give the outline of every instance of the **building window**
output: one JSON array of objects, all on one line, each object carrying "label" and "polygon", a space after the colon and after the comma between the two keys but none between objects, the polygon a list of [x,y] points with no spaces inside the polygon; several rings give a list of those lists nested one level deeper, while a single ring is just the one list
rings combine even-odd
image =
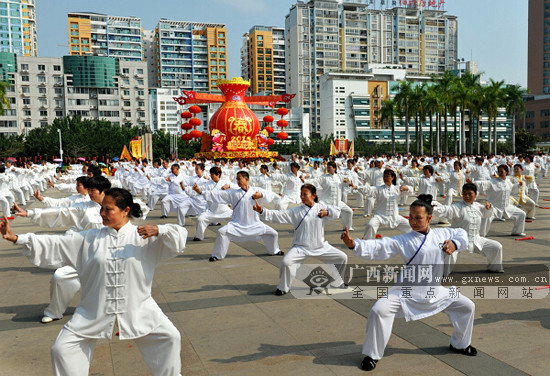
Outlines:
[{"label": "building window", "polygon": [[40,110],[40,116],[43,117],[47,117],[48,115],[48,111],[46,110]]}]

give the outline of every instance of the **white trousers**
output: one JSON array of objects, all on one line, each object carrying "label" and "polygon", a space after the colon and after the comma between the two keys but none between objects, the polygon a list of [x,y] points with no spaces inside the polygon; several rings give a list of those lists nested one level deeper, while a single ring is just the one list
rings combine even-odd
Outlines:
[{"label": "white trousers", "polygon": [[[503,217],[511,219],[515,222],[514,223],[511,234],[519,234],[524,232],[525,226],[526,213],[522,210],[513,206],[511,206],[506,208],[507,211],[511,211],[513,214],[509,215],[504,212]],[[485,237],[489,231],[492,222],[496,217],[494,213],[488,218],[482,218],[480,227],[480,235]]]},{"label": "white trousers", "polygon": [[210,223],[218,223],[223,220],[231,218],[232,213],[231,209],[219,214],[208,211],[203,212],[199,215],[196,220],[196,232],[194,237],[203,240],[204,238],[204,234],[206,229]]},{"label": "white trousers", "polygon": [[[363,345],[362,354],[369,356],[374,360],[378,360],[382,358],[391,334],[393,324],[396,314],[402,312],[399,295],[389,294],[387,298],[380,298],[371,309],[367,320],[366,335]],[[475,305],[470,299],[461,294],[459,298],[453,301],[443,312],[447,314],[454,329],[450,339],[450,343],[454,348],[463,349],[470,345],[474,323]]]},{"label": "white trousers", "polygon": [[[365,228],[363,235],[364,239],[375,239],[377,232],[381,224],[381,220],[380,216],[376,215],[368,222]],[[411,231],[411,228],[407,219],[399,215],[398,214],[397,219],[398,224],[397,229],[402,233],[407,233]],[[390,226],[384,225],[385,228]]]},{"label": "white trousers", "polygon": [[366,198],[364,201],[364,215],[368,216],[372,215],[373,210],[375,205],[375,198],[371,197],[366,197]]},{"label": "white trousers", "polygon": [[[502,244],[494,240],[486,238],[478,238],[476,242],[480,244],[481,248],[475,245],[473,247],[473,253],[475,253],[486,257],[488,261],[487,266],[487,271],[501,272],[503,271],[502,262],[502,251],[503,249]],[[455,252],[450,255],[445,255],[444,264],[444,275],[447,276],[451,273],[457,260],[459,252]]]},{"label": "white trousers", "polygon": [[346,204],[342,202],[341,201],[340,205],[343,227],[348,227],[349,230],[353,230],[352,224],[353,216],[353,210]]},{"label": "white trousers", "polygon": [[226,225],[219,229],[217,234],[212,256],[221,260],[225,258],[227,254],[229,245],[231,241],[236,242],[256,241],[259,236],[264,243],[264,244],[269,254],[274,255],[280,251],[278,244],[278,233],[272,228],[266,225],[266,232],[261,234],[252,232],[247,236],[237,236],[228,233],[228,226]]},{"label": "white trousers", "polygon": [[[181,337],[179,332],[165,315],[161,324],[146,336],[134,340],[141,352],[144,360],[154,376],[176,376],[181,374]],[[98,340],[82,337],[63,327],[51,349],[51,356],[54,376],[88,376],[90,364]]]},{"label": "white trousers", "polygon": [[536,184],[535,182],[535,184],[531,184],[529,185],[528,196],[533,200],[535,204],[538,204],[540,192]]},{"label": "white trousers", "polygon": [[55,271],[50,281],[50,303],[44,312],[44,315],[56,319],[61,319],[68,306],[81,287],[77,271],[72,266],[63,266]]},{"label": "white trousers", "polygon": [[288,208],[289,204],[296,204],[300,202],[300,201],[289,197],[289,196],[284,195],[277,201],[276,201],[274,206],[275,210],[285,210]]},{"label": "white trousers", "polygon": [[14,195],[15,197],[16,195],[17,200],[16,202],[23,205],[26,205],[26,199],[24,193],[21,188],[12,188],[11,190]]},{"label": "white trousers", "polygon": [[189,212],[190,215],[196,215],[205,211],[206,209],[206,202],[201,203],[190,201],[192,200],[197,200],[193,198],[188,198],[178,205],[177,210],[177,221],[178,225],[183,226],[185,225],[185,218]]},{"label": "white trousers", "polygon": [[524,197],[524,199],[525,203],[521,203],[519,206],[524,210],[526,211],[526,218],[533,218],[535,217],[535,213],[536,207],[535,201],[528,197]]},{"label": "white trousers", "polygon": [[165,194],[151,193],[148,198],[147,203],[148,203],[148,207],[153,211],[159,199],[163,198],[167,195]]},{"label": "white trousers", "polygon": [[11,214],[11,205],[13,205],[13,201],[11,202],[9,202],[7,198],[4,195],[0,194],[0,209],[2,212],[2,216],[4,216],[9,217]]},{"label": "white trousers", "polygon": [[[292,247],[284,257],[281,264],[279,276],[280,278],[277,288],[284,292],[288,292],[296,275],[298,269],[306,257],[308,257],[301,248]],[[328,244],[322,249],[322,254],[311,256],[318,258],[323,262],[332,266],[332,276],[334,279],[333,286],[340,286],[343,282],[343,278],[347,262],[347,255],[343,252]]]}]

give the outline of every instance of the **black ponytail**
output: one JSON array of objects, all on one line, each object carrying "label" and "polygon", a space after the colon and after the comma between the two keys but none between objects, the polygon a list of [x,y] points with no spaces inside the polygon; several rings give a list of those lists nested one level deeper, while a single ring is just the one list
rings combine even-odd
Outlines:
[{"label": "black ponytail", "polygon": [[124,210],[129,207],[130,209],[129,214],[131,217],[138,218],[142,216],[142,213],[140,205],[134,202],[131,194],[128,190],[120,188],[110,188],[105,191],[105,196],[111,196],[114,200],[116,205],[119,209]]}]

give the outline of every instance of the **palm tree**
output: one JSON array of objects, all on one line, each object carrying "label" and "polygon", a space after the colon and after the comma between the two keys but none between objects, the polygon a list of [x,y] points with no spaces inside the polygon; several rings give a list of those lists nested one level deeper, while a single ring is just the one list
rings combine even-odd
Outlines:
[{"label": "palm tree", "polygon": [[380,111],[380,118],[382,122],[389,121],[391,128],[392,150],[392,154],[396,154],[395,139],[395,129],[394,116],[397,111],[397,104],[394,100],[390,99],[386,99],[382,104]]},{"label": "palm tree", "polygon": [[415,146],[417,155],[422,154],[423,146],[423,140],[422,123],[425,117],[425,112],[423,108],[423,101],[425,94],[425,89],[424,84],[420,85],[417,85],[413,88],[411,98],[410,105],[414,110],[415,132]]},{"label": "palm tree", "polygon": [[[452,75],[450,71],[446,71],[443,75],[433,79],[436,83],[441,100],[443,104],[443,112],[445,128],[444,131],[445,134],[444,139],[445,144],[444,145],[445,153],[448,153],[448,138],[447,115],[452,96],[451,93],[452,82],[456,79],[456,76]],[[442,152],[438,149],[438,153]]]},{"label": "palm tree", "polygon": [[7,96],[6,97],[7,90],[11,85],[11,83],[6,81],[0,81],[0,115],[4,115],[6,107],[7,108],[11,108],[9,100]]},{"label": "palm tree", "polygon": [[[465,111],[469,106],[471,91],[462,81],[458,81],[455,87],[454,95],[460,107],[460,116],[461,120],[460,131],[460,135],[459,139],[460,143],[459,154],[463,153],[465,150],[464,136],[463,131],[465,127]],[[456,121],[455,123],[455,130],[456,128]]]},{"label": "palm tree", "polygon": [[[479,84],[479,81],[472,90],[472,94],[470,100],[470,141],[470,153],[473,154],[474,152],[474,138],[476,141],[476,148],[478,155],[480,152],[480,147],[481,143],[480,139],[479,120],[480,114],[482,109],[484,93],[484,87]],[[474,135],[474,128],[476,132]],[[475,120],[475,127],[474,124],[474,118]]]},{"label": "palm tree", "polygon": [[441,107],[440,103],[440,99],[437,93],[435,86],[427,86],[426,92],[425,99],[425,109],[427,113],[429,118],[430,128],[429,136],[430,152],[433,156],[434,151],[434,147],[433,143],[434,139],[433,134],[433,116],[439,112],[440,112]]},{"label": "palm tree", "polygon": [[498,112],[498,108],[501,104],[502,92],[501,88],[504,82],[505,81],[494,81],[492,78],[490,81],[490,85],[485,88],[484,93],[483,108],[487,114],[488,118],[488,154],[491,154],[493,145],[492,140],[492,133],[491,120],[494,120],[494,125],[493,129],[494,135],[494,152],[497,153],[496,146],[496,120]]},{"label": "palm tree", "polygon": [[[476,88],[479,84],[480,74],[473,74],[470,72],[466,72],[460,79],[461,82],[468,91],[468,95],[466,99],[466,102],[462,103],[464,106],[464,111],[466,108],[470,109],[470,129],[471,131],[472,125],[472,118],[471,111],[472,103],[474,99],[473,96]],[[466,142],[465,125],[464,112],[461,112],[462,117],[461,126],[461,152],[466,152]],[[470,139],[472,136],[472,132],[470,131]]]},{"label": "palm tree", "polygon": [[525,107],[523,97],[528,91],[520,86],[522,85],[515,84],[517,85],[509,85],[504,88],[504,93],[505,99],[504,99],[506,111],[507,115],[512,117],[512,153],[516,153],[515,131],[516,109],[521,117],[525,112]]},{"label": "palm tree", "polygon": [[412,93],[412,86],[410,82],[404,81],[399,84],[399,90],[395,97],[395,100],[398,104],[404,111],[405,123],[405,150],[408,155],[410,147],[409,142],[410,138],[409,131],[409,123],[410,117],[409,110],[409,106]]}]

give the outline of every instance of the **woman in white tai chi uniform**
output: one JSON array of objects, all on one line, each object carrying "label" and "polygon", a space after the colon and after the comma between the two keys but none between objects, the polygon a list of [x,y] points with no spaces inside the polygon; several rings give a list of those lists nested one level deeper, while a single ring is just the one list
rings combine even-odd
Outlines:
[{"label": "woman in white tai chi uniform", "polygon": [[413,192],[412,187],[402,186],[397,187],[396,182],[397,176],[393,170],[385,169],[383,175],[383,185],[373,187],[371,186],[359,186],[351,185],[362,194],[366,196],[375,198],[376,202],[376,210],[373,217],[368,223],[364,231],[364,239],[374,239],[380,225],[392,229],[396,228],[402,233],[407,233],[412,230],[407,219],[399,215],[399,209],[398,205],[402,195],[406,195]]},{"label": "woman in white tai chi uniform", "polygon": [[23,252],[35,266],[54,268],[69,264],[77,270],[82,286],[82,298],[71,320],[66,323],[52,347],[51,352],[54,375],[87,376],[97,339],[111,339],[117,320],[121,340],[134,339],[153,375],[179,375],[181,371],[181,338],[177,329],[164,314],[150,295],[155,266],[161,261],[183,252],[187,236],[186,229],[173,224],[135,226],[130,221],[130,216],[138,217],[142,214],[139,205],[133,202],[131,194],[124,189],[114,188],[106,191],[101,207],[101,214],[105,227],[61,236],[56,235],[14,234],[6,218],[0,224],[0,232],[4,239],[25,247]]},{"label": "woman in white tai chi uniform", "polygon": [[[462,195],[463,201],[458,202],[451,205],[436,205],[433,210],[441,217],[445,217],[451,221],[451,227],[464,229],[468,234],[468,252],[479,254],[486,257],[488,261],[487,267],[487,271],[497,273],[503,273],[502,260],[502,244],[494,240],[480,236],[480,230],[482,218],[488,218],[492,213],[492,206],[487,200],[484,205],[475,201],[477,196],[477,186],[473,183],[467,183],[462,186]],[[449,275],[453,268],[459,255],[456,252],[445,257],[445,269],[444,274]]]},{"label": "woman in white tai chi uniform", "polygon": [[[372,371],[382,357],[390,337],[393,323],[395,317],[404,317],[408,321],[422,319],[444,311],[448,316],[454,329],[450,342],[450,350],[474,357],[478,351],[470,345],[473,327],[475,306],[470,299],[461,294],[452,295],[449,290],[436,282],[434,277],[441,276],[445,255],[467,249],[468,239],[466,232],[462,229],[445,228],[429,229],[432,216],[431,195],[422,195],[411,204],[409,221],[413,231],[395,237],[371,240],[352,239],[347,229],[342,233],[341,240],[358,256],[368,260],[384,260],[400,255],[405,263],[405,267],[418,269],[430,267],[432,280],[431,285],[420,283],[411,286],[407,284],[405,274],[400,272],[398,285],[394,286],[374,304],[368,316],[366,334],[362,351],[365,356],[360,367],[366,371]],[[408,288],[408,295],[404,288]]]},{"label": "woman in white tai chi uniform", "polygon": [[524,236],[526,213],[522,210],[513,205],[513,201],[511,199],[511,195],[519,192],[523,182],[514,183],[507,177],[509,170],[508,166],[503,164],[498,167],[498,177],[494,177],[487,181],[477,181],[476,184],[481,194],[486,192],[486,199],[493,205],[493,212],[491,216],[482,219],[480,231],[481,236],[486,236],[489,231],[492,221],[496,218],[505,218],[513,220],[514,223],[511,234],[513,236]]},{"label": "woman in white tai chi uniform", "polygon": [[[57,227],[72,226],[65,234],[104,227],[100,212],[101,204],[104,198],[105,191],[111,187],[110,180],[100,175],[86,180],[86,189],[89,193],[90,199],[73,205],[69,207],[53,207],[41,209],[24,210],[14,203],[14,211],[17,216],[28,217],[35,223],[43,227],[53,228]],[[50,303],[45,309],[41,322],[45,324],[50,323],[55,320],[61,319],[68,306],[81,287],[77,270],[70,265],[64,265],[55,271],[50,281]]]},{"label": "woman in white tai chi uniform", "polygon": [[298,269],[304,259],[308,256],[318,257],[324,262],[333,266],[333,285],[338,287],[345,286],[342,278],[347,262],[347,255],[329,244],[324,237],[324,227],[326,220],[338,219],[340,212],[340,208],[318,202],[315,185],[306,184],[301,187],[300,197],[303,204],[297,207],[285,210],[270,210],[262,208],[257,202],[253,209],[261,214],[261,218],[269,222],[292,225],[295,231],[295,235],[291,248],[282,261],[280,269],[280,280],[275,295],[284,295],[289,291]]}]

